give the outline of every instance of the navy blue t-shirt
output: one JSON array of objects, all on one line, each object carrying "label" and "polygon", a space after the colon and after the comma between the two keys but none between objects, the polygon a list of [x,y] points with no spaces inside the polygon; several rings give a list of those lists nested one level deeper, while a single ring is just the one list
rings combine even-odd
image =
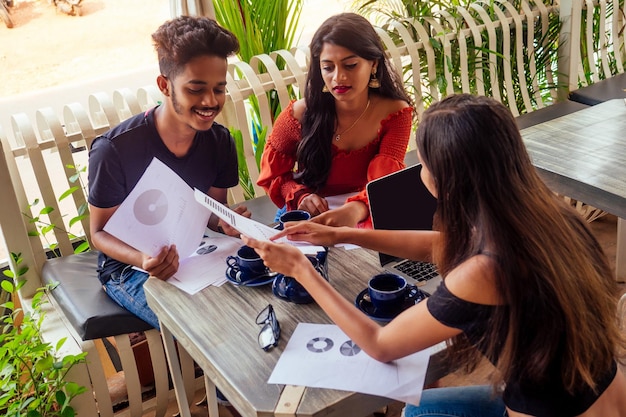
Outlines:
[{"label": "navy blue t-shirt", "polygon": [[[192,188],[197,188],[206,193],[211,187],[228,188],[238,184],[238,171],[236,147],[230,132],[222,125],[214,123],[210,130],[197,132],[189,152],[184,156],[179,158],[170,151],[163,142],[157,131],[154,120],[155,108],[147,112],[132,117],[95,139],[90,147],[88,169],[89,193],[88,201],[91,205],[101,208],[110,208],[121,204],[135,186],[151,162],[155,157],[172,169]],[[102,283],[107,282],[111,273],[122,270],[126,265],[100,253],[99,260],[99,276]]]}]

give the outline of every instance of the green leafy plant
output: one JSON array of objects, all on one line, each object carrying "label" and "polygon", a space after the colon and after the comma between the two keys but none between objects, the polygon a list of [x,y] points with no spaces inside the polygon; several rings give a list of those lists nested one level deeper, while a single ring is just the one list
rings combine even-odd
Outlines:
[{"label": "green leafy plant", "polygon": [[[481,31],[482,45],[477,45],[473,37],[466,38],[467,57],[462,58],[458,46],[453,44],[450,57],[446,55],[439,37],[445,34],[441,33],[429,38],[430,46],[434,49],[435,57],[436,76],[432,83],[441,95],[445,95],[450,86],[454,92],[462,92],[461,68],[466,66],[469,74],[481,73],[486,95],[493,95],[497,84],[503,102],[510,106],[509,101],[515,101],[517,108],[524,112],[532,111],[532,108],[525,108],[522,95],[518,94],[522,89],[519,79],[524,79],[533,107],[539,107],[534,101],[535,91],[531,90],[535,85],[544,105],[552,101],[557,87],[551,76],[556,70],[559,43],[558,41],[561,24],[557,15],[553,14],[550,19],[546,33],[542,35],[542,27],[538,23],[534,27],[524,23],[522,30],[522,54],[527,55],[531,47],[534,66],[533,72],[528,66],[529,60],[525,63],[526,67],[520,69],[514,62],[504,62],[502,27],[496,27],[497,43],[495,50],[487,49],[487,29]],[[352,5],[360,13],[383,27],[392,21],[401,22],[416,40],[418,35],[411,26],[410,21],[419,21],[425,28],[432,29],[429,22],[437,21],[447,34],[454,32],[448,20],[453,19],[457,31],[468,30],[463,16],[456,9],[462,7],[479,22],[483,18],[469,7],[476,0],[440,0],[430,1],[398,0],[355,0]],[[511,68],[514,94],[510,98],[505,89],[505,65]],[[482,3],[485,11],[492,21],[499,20],[494,8],[503,6],[496,2]],[[429,69],[426,53],[421,51],[421,79],[428,80]],[[412,84],[412,68],[405,68],[405,84],[409,90],[415,94]],[[487,58],[490,54],[496,57],[496,79],[491,79],[490,68],[491,64]],[[477,81],[475,77],[470,77],[468,92],[477,92]],[[428,106],[434,99],[426,90],[422,98]],[[450,72],[453,85],[449,86],[444,74],[446,69]],[[533,31],[533,45],[527,45],[528,31]],[[394,34],[390,34],[397,44],[403,41]],[[520,9],[518,2],[511,1],[515,8]],[[515,37],[518,33],[512,32],[510,37]],[[431,87],[430,82],[426,82],[426,87]],[[517,47],[514,39],[510,42]],[[537,79],[531,78],[533,73]],[[442,10],[448,17],[444,17]],[[515,51],[510,55],[515,56]]]},{"label": "green leafy plant", "polygon": [[406,18],[411,18],[433,16],[439,11],[452,9],[457,6],[461,6],[466,7],[475,0],[354,0],[351,7],[370,19],[375,23],[381,25],[390,21],[399,20]]},{"label": "green leafy plant", "polygon": [[[626,65],[626,52],[623,47],[614,49],[611,44],[616,43],[618,38],[622,38],[626,29],[623,9],[624,1],[619,1],[619,9],[615,11],[613,2],[607,2],[605,11],[594,3],[588,4],[583,1],[581,19],[581,33],[587,33],[590,27],[593,34],[590,38],[586,36],[581,37],[580,43],[581,63],[584,75],[578,81],[579,88],[596,82],[593,75],[595,73],[600,81],[619,73],[618,61],[622,66]],[[616,32],[606,27],[601,27],[615,18],[618,23]],[[606,49],[607,67],[600,57],[602,49]],[[590,16],[588,13],[588,6],[594,8]],[[589,61],[589,55],[597,57]]]},{"label": "green leafy plant", "polygon": [[242,61],[249,62],[252,57],[259,54],[266,53],[281,49],[289,49],[296,39],[297,26],[302,8],[303,0],[223,0],[214,3],[217,21],[236,35],[240,43],[240,49],[238,56]]},{"label": "green leafy plant", "polygon": [[[221,25],[234,33],[240,42],[240,50],[237,56],[242,62],[249,62],[254,55],[266,54],[283,49],[288,50],[297,43],[297,29],[304,0],[224,0],[214,3],[216,19]],[[268,127],[262,125],[258,101],[254,95],[249,98],[251,123],[253,134],[253,145],[258,151],[259,159],[264,147],[265,137]],[[281,110],[276,90],[267,91],[271,112],[273,118],[277,117]],[[240,178],[247,199],[254,197],[254,190],[249,182],[249,176]],[[240,173],[246,174],[245,159],[240,159]],[[279,57],[276,62],[279,69],[285,69],[285,63]],[[293,89],[289,87],[290,96],[295,99],[296,95]],[[266,72],[265,68],[256,68],[261,73]]]},{"label": "green leafy plant", "polygon": [[[1,318],[2,328],[0,341],[0,414],[10,417],[72,417],[77,414],[70,404],[72,399],[86,391],[86,388],[65,379],[68,373],[74,365],[85,362],[86,353],[61,357],[57,353],[65,343],[66,338],[59,340],[54,348],[48,343],[44,342],[41,336],[41,327],[44,317],[43,305],[47,302],[45,295],[53,286],[49,285],[38,289],[32,299],[31,309],[28,313],[15,306],[14,302],[8,301],[3,304],[4,312]],[[1,284],[3,290],[13,295],[26,282],[19,278],[29,270],[27,266],[22,265],[21,254],[10,253],[17,268],[17,274],[9,270],[3,273],[9,279],[4,279]]]},{"label": "green leafy plant", "polygon": [[[55,210],[53,207],[45,206],[39,210],[38,214],[34,217],[27,213],[22,214],[28,218],[30,223],[35,225],[36,229],[29,232],[29,236],[38,236],[42,237],[53,256],[57,254],[55,250],[58,244],[49,238],[49,234],[55,230],[59,230],[67,234],[72,241],[78,241],[74,249],[74,253],[82,253],[90,250],[89,242],[83,236],[75,235],[70,231],[73,225],[80,222],[89,216],[88,203],[83,203],[77,210],[77,214],[69,220],[68,226],[68,230],[47,220],[47,216]],[[69,177],[70,184],[75,184],[61,194],[58,198],[59,203],[70,196],[81,189],[86,194],[86,186],[82,179],[82,174],[86,173],[86,166],[82,166],[67,165],[67,168],[72,169],[76,172]],[[40,199],[35,199],[28,207],[32,209],[40,204]]]}]

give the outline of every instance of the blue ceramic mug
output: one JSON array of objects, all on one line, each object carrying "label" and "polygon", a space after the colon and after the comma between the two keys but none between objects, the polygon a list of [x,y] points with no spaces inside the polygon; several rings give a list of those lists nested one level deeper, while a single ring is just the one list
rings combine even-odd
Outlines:
[{"label": "blue ceramic mug", "polygon": [[226,263],[233,273],[230,275],[238,282],[242,283],[249,280],[257,278],[261,275],[267,274],[268,270],[261,257],[257,254],[255,250],[247,245],[243,245],[238,250],[236,256],[228,256],[226,259]]},{"label": "blue ceramic mug", "polygon": [[[314,300],[306,290],[295,278],[283,275],[284,274],[278,274],[274,279],[272,286],[273,293],[278,297],[297,304],[305,304],[313,302]],[[318,252],[317,256],[307,255],[307,257],[314,267],[317,272],[324,277],[324,279],[328,280],[328,274],[326,260],[326,251]]]},{"label": "blue ceramic mug", "polygon": [[297,221],[305,221],[310,219],[311,215],[307,211],[301,210],[291,210],[293,211],[288,211],[282,214],[279,219],[279,223],[277,226],[278,231],[284,229],[284,223],[288,222]]},{"label": "blue ceramic mug", "polygon": [[389,273],[382,273],[371,278],[368,283],[368,292],[371,303],[379,312],[391,312],[401,307],[405,299],[409,286],[405,278],[395,274]]}]

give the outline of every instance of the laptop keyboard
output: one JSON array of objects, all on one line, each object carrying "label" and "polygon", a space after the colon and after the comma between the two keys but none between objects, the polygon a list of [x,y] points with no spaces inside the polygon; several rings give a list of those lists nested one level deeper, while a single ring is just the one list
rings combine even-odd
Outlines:
[{"label": "laptop keyboard", "polygon": [[408,260],[404,260],[393,267],[402,272],[412,278],[416,280],[421,282],[426,281],[439,275],[434,264],[429,263],[420,261]]}]

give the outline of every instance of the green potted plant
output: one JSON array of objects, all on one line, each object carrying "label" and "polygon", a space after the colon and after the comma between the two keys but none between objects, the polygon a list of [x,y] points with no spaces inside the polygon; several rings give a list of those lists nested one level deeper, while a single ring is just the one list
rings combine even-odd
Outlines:
[{"label": "green potted plant", "polygon": [[[41,336],[41,325],[44,318],[43,305],[47,302],[46,293],[50,288],[45,287],[38,290],[32,300],[31,308],[27,313],[10,300],[2,304],[3,311],[1,319],[2,329],[0,336],[0,414],[9,417],[72,417],[77,414],[71,405],[72,399],[87,389],[65,378],[74,365],[84,362],[86,354],[60,356],[58,353],[66,339],[61,339],[54,348],[50,343],[44,342]],[[1,281],[2,290],[14,295],[25,281],[18,279],[29,269],[21,264],[21,255],[12,253],[11,256],[18,267],[18,273],[14,274],[9,270],[3,272],[6,278]]]}]

